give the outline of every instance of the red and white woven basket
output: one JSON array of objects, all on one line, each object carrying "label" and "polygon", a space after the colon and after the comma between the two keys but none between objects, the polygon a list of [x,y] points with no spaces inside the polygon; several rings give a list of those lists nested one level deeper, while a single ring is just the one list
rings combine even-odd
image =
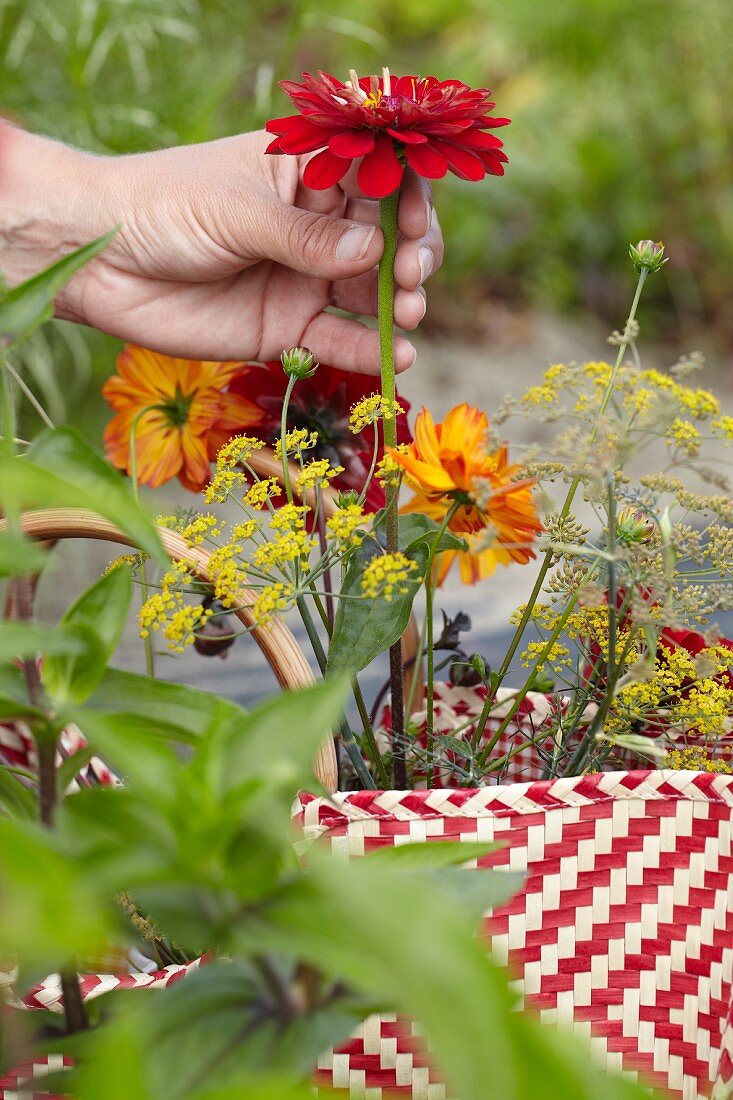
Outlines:
[{"label": "red and white woven basket", "polygon": [[[494,958],[508,965],[526,1002],[545,1021],[567,1025],[586,1036],[599,1064],[628,1072],[682,1100],[728,1096],[733,1080],[733,854],[732,849],[733,775],[667,771],[621,772],[483,788],[349,793],[320,798],[302,794],[296,806],[296,820],[306,837],[328,844],[336,857],[353,858],[379,846],[438,839],[505,842],[504,848],[480,861],[480,867],[503,867],[527,873],[526,885],[509,903],[486,917],[484,931]],[[397,1094],[417,1100],[442,1100],[448,1093],[417,1029],[408,1022],[387,1015],[368,1019],[346,1044],[320,1059],[316,1082],[374,1100]]]},{"label": "red and white woven basket", "polygon": [[[600,1064],[632,1073],[684,1100],[728,1096],[733,1082],[733,854],[732,850],[733,776],[679,771],[641,771],[499,785],[478,790],[458,789],[348,793],[323,798],[301,795],[296,806],[296,821],[307,837],[329,844],[336,857],[352,858],[379,846],[440,838],[506,842],[504,848],[480,862],[481,867],[503,867],[528,873],[525,887],[510,903],[487,917],[484,930],[495,959],[508,964],[528,1004],[545,1020],[567,1024],[587,1036]],[[449,1095],[416,1024],[391,1014],[367,1019],[348,1042],[320,1059],[316,1083],[375,1100],[396,1094],[419,1100],[442,1100]],[[84,1000],[117,988],[160,988],[183,978],[200,963],[152,972],[86,974],[79,979]],[[41,1078],[62,1065],[56,1056],[26,1064],[0,1080],[0,1100],[46,1096]],[[51,976],[16,1000],[10,975],[0,977],[7,1007],[62,1011],[58,976]],[[22,726],[0,728],[0,762],[33,765],[33,742]],[[481,703],[455,691],[440,698],[444,728],[465,726],[466,709]],[[527,736],[527,722],[541,735],[543,710],[538,697],[533,710],[508,731],[504,752]],[[77,784],[117,782],[116,777],[95,757],[78,776]],[[73,728],[62,736],[61,750],[66,756],[84,743]],[[536,763],[513,759],[511,775],[536,775]]]}]

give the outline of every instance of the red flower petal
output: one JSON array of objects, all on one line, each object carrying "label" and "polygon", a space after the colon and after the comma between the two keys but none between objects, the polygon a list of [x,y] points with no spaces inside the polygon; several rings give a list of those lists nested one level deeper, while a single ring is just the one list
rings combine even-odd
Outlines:
[{"label": "red flower petal", "polygon": [[474,149],[499,149],[503,147],[503,142],[493,134],[489,134],[477,129],[474,129],[461,135],[459,141],[461,145]]},{"label": "red flower petal", "polygon": [[511,122],[510,118],[485,116],[475,119],[476,124],[482,128],[496,128],[505,126],[510,124]]},{"label": "red flower petal", "polygon": [[430,179],[436,179],[444,177],[448,169],[447,160],[428,143],[423,145],[412,145],[406,147],[406,158],[409,165],[417,174]]},{"label": "red flower petal", "polygon": [[339,182],[346,173],[349,167],[348,161],[343,158],[337,157],[328,149],[324,149],[309,161],[305,169],[303,179],[305,186],[318,190],[323,190]]},{"label": "red flower petal", "polygon": [[456,146],[448,142],[436,141],[434,144],[446,159],[451,170],[461,178],[472,181],[477,181],[483,179],[485,174],[485,168],[481,158],[474,153]]},{"label": "red flower petal", "polygon": [[358,171],[357,178],[358,185],[365,195],[372,198],[382,198],[392,193],[400,184],[403,173],[403,169],[395,153],[393,140],[389,137],[380,135],[377,139],[373,151],[364,157]]},{"label": "red flower petal", "polygon": [[386,133],[404,144],[423,144],[428,140],[426,135],[415,131],[403,130],[387,127]]},{"label": "red flower petal", "polygon": [[327,142],[332,153],[339,157],[346,158],[355,158],[363,156],[371,152],[375,144],[375,136],[373,131],[363,130],[359,131],[350,131],[333,135]]}]

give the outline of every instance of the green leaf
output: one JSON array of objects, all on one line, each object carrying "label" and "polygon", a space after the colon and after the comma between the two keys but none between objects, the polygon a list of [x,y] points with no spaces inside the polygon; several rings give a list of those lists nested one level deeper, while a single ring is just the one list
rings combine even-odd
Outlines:
[{"label": "green leaf", "polygon": [[59,791],[63,794],[76,777],[86,766],[95,755],[94,746],[88,745],[77,750],[70,756],[63,760],[57,769],[57,782]]},{"label": "green leaf", "polygon": [[82,640],[84,647],[80,655],[48,656],[43,667],[43,683],[58,707],[70,702],[82,702],[93,692],[101,679],[108,662],[118,643],[123,630],[132,594],[132,579],[127,569],[115,569],[108,573],[83,593],[67,611],[59,624],[61,630]]},{"label": "green leaf", "polygon": [[[420,513],[410,514],[400,516],[399,527],[399,537],[400,549],[408,555],[421,545],[431,548],[435,542],[439,531],[439,524],[429,517]],[[438,550],[467,550],[467,544],[464,540],[456,536],[451,531],[447,530],[442,533],[438,546]]]},{"label": "green leaf", "polygon": [[12,665],[0,663],[0,722],[16,718],[35,719],[45,719],[43,712],[29,705],[27,701],[27,687],[23,671]]},{"label": "green leaf", "polygon": [[32,332],[36,328],[52,317],[54,298],[75,273],[106,247],[118,231],[114,230],[69,254],[42,272],[0,296],[0,346],[10,347]]},{"label": "green leaf", "polygon": [[418,543],[408,556],[418,564],[418,569],[405,586],[405,594],[396,594],[389,600],[381,596],[373,599],[364,596],[360,585],[364,570],[372,559],[382,553],[382,549],[374,538],[366,538],[353,555],[346,570],[341,590],[342,595],[359,598],[339,600],[329,650],[327,672],[330,676],[337,672],[357,672],[366,667],[377,656],[404,634],[409,621],[415,596],[421,585],[427,563],[428,551],[424,544]]},{"label": "green leaf", "polygon": [[23,457],[9,458],[5,455],[0,456],[0,500],[17,508],[64,507],[92,510],[108,520],[127,534],[137,548],[148,553],[165,568],[169,563],[152,520],[136,500],[122,475],[94,450],[75,429],[66,427],[41,431]]},{"label": "green leaf", "polygon": [[63,656],[70,658],[78,656],[84,652],[84,644],[80,639],[60,629],[46,628],[12,620],[0,620],[0,662],[8,662],[18,659],[33,658],[41,654],[47,657]]},{"label": "green leaf", "polygon": [[[469,861],[482,858],[502,847],[500,843],[493,842],[481,843],[454,841],[442,841],[431,843],[417,842],[406,844],[384,846],[370,852],[368,858],[372,861],[387,865],[396,870],[428,870],[459,866]],[[517,890],[523,878],[518,875],[511,885],[510,894]]]},{"label": "green leaf", "polygon": [[349,689],[349,679],[344,676],[334,676],[326,681],[290,692],[285,692],[262,704],[237,722],[229,723],[214,732],[207,746],[202,745],[197,755],[206,771],[208,785],[221,795],[253,780],[264,780],[271,797],[276,789],[286,793],[288,811],[295,791],[311,776],[313,759],[319,746],[338,723]]},{"label": "green leaf", "polygon": [[49,554],[37,543],[29,539],[12,537],[4,532],[0,532],[0,577],[17,576],[24,576],[38,573],[43,569]]},{"label": "green leaf", "polygon": [[0,765],[0,805],[12,816],[32,820],[36,819],[38,815],[38,806],[35,794],[19,777],[6,767]]},{"label": "green leaf", "polygon": [[104,950],[111,941],[113,926],[110,916],[113,902],[102,900],[99,891],[76,860],[63,852],[58,837],[49,829],[12,819],[0,819],[0,956],[19,958],[42,975],[67,965],[70,958],[81,953],[89,957]]},{"label": "green leaf", "polygon": [[[98,710],[109,712],[121,712],[179,730],[181,741],[194,742],[227,721],[241,718],[247,713],[235,703],[196,689],[153,679],[146,676],[108,667],[94,692],[85,703],[85,711]],[[77,713],[76,719],[81,723],[82,719]]]}]

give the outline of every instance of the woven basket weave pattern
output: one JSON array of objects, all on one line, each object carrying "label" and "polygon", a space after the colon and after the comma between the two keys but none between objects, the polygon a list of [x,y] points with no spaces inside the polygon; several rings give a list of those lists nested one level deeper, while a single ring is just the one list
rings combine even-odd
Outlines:
[{"label": "woven basket weave pattern", "polygon": [[[508,845],[480,863],[528,872],[524,889],[485,922],[494,958],[509,965],[527,1001],[545,1020],[563,1022],[588,1037],[598,1063],[632,1073],[684,1100],[723,1095],[733,1080],[733,860],[732,856],[733,776],[661,771],[618,773],[489,788],[477,791],[362,792],[323,799],[301,796],[296,817],[307,837],[320,837],[341,857],[359,856],[378,846],[444,837],[476,841],[505,840]],[[320,1061],[318,1082],[378,1098],[393,1089],[406,1096],[436,1100],[447,1095],[428,1054],[407,1025],[385,1017],[368,1021],[347,1045]]]}]

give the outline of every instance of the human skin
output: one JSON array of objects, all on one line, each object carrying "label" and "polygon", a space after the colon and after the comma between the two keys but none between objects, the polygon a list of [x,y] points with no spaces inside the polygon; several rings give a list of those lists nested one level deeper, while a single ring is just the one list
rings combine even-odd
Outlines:
[{"label": "human skin", "polygon": [[[118,226],[117,235],[104,252],[74,277],[55,301],[56,315],[173,356],[207,360],[273,359],[289,346],[306,345],[318,360],[355,372],[379,373],[378,334],[355,318],[330,312],[331,305],[354,316],[376,314],[376,269],[384,244],[378,225],[378,203],[361,197],[351,174],[341,185],[319,192],[302,186],[305,157],[264,155],[270,136],[258,131],[209,143],[117,157],[91,155],[0,121],[0,267],[8,284],[14,286],[75,248]],[[395,263],[395,323],[404,330],[416,329],[426,310],[422,282],[442,263],[442,240],[427,181],[406,172],[399,208],[400,240]],[[404,336],[395,337],[396,367],[402,371],[414,363],[415,349]]]}]

